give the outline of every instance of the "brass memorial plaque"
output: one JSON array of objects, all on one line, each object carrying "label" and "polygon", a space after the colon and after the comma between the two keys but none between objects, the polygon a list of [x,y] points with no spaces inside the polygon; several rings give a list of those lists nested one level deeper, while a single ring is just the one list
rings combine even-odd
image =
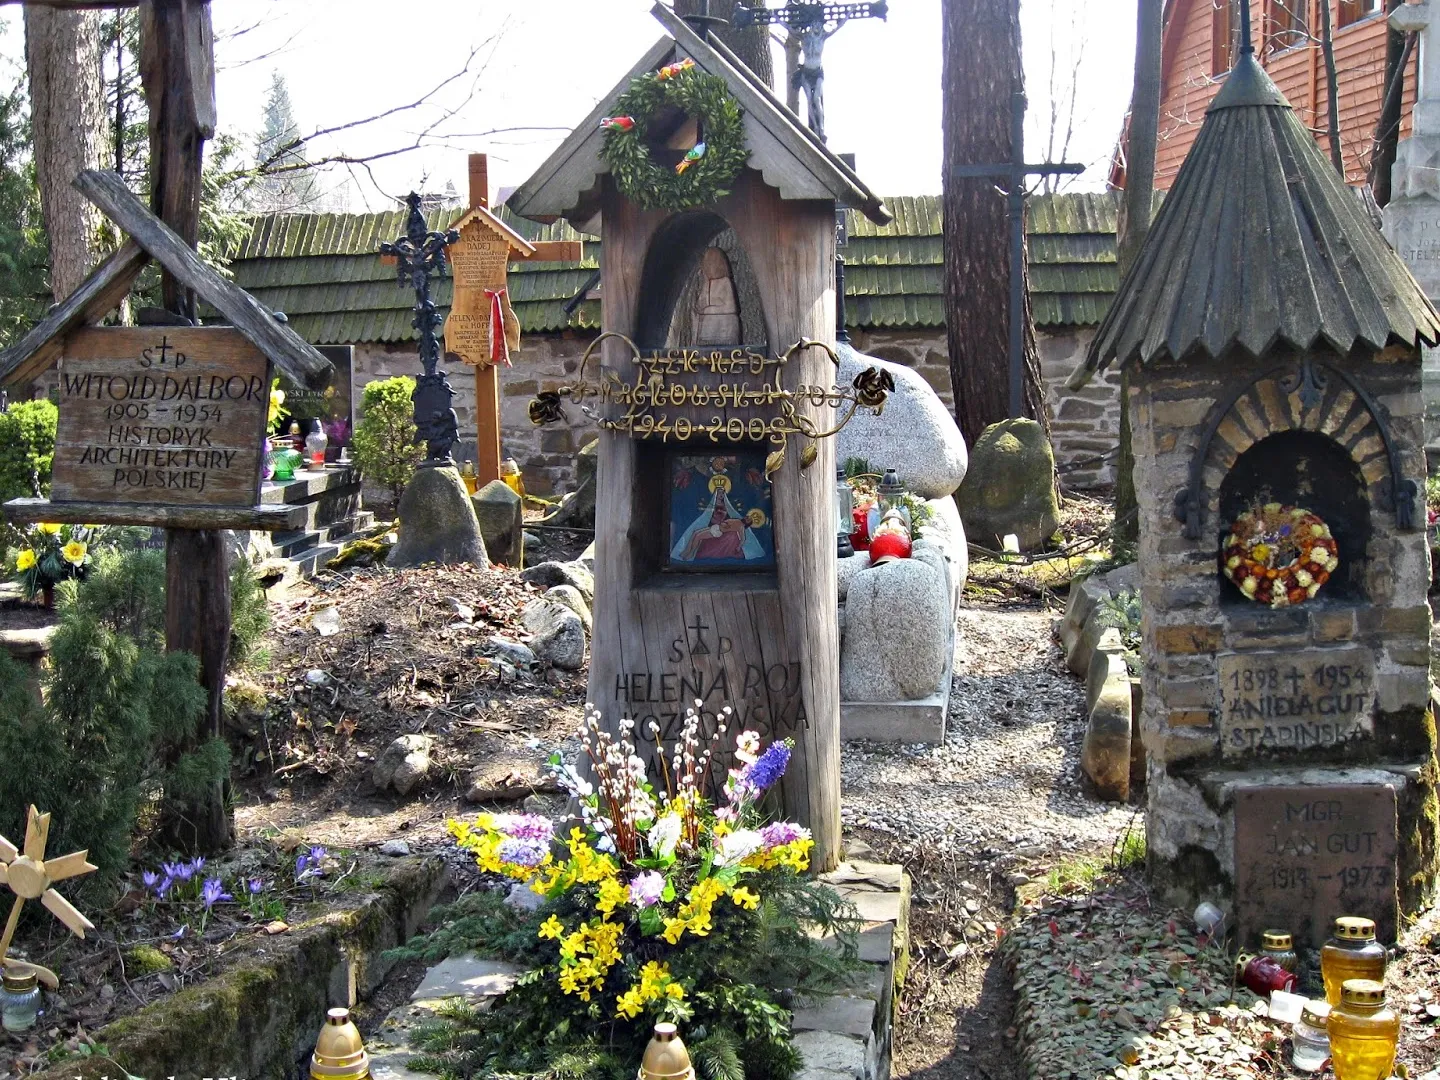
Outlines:
[{"label": "brass memorial plaque", "polygon": [[1296,749],[1334,745],[1372,734],[1375,699],[1375,659],[1372,649],[1348,648],[1222,655],[1218,658],[1220,715],[1223,753],[1228,757],[1262,749]]},{"label": "brass memorial plaque", "polygon": [[1238,791],[1235,797],[1235,905],[1241,946],[1254,945],[1261,930],[1277,928],[1293,932],[1297,943],[1323,944],[1335,916],[1350,915],[1375,919],[1381,941],[1394,942],[1397,916],[1397,827],[1395,790],[1385,785],[1354,785],[1251,788]]},{"label": "brass memorial plaque", "polygon": [[92,328],[73,333],[67,342],[59,378],[58,426],[51,499],[60,501],[228,507],[252,507],[258,503],[261,463],[270,392],[268,359],[233,328],[144,327],[140,328]]}]

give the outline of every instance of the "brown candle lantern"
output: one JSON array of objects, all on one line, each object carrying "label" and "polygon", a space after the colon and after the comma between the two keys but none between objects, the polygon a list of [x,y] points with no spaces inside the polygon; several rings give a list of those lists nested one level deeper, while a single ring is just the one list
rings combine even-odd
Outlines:
[{"label": "brown candle lantern", "polygon": [[653,1036],[646,1048],[636,1080],[695,1080],[695,1073],[688,1052],[673,1023],[657,1023],[654,1028]]}]

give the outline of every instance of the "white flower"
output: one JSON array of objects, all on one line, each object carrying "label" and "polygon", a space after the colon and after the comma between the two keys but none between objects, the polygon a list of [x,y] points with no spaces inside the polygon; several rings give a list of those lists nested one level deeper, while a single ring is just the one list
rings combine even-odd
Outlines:
[{"label": "white flower", "polygon": [[649,831],[648,838],[652,850],[657,857],[666,858],[673,854],[680,837],[682,826],[681,818],[673,813],[667,813],[658,819]]},{"label": "white flower", "polygon": [[720,838],[716,854],[716,865],[723,867],[737,864],[764,847],[764,840],[757,830],[739,830]]}]

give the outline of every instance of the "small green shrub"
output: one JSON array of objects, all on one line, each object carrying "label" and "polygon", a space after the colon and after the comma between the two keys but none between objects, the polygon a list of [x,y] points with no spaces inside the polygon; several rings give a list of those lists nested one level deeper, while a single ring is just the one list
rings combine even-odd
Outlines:
[{"label": "small green shrub", "polygon": [[353,450],[356,463],[364,475],[389,491],[396,504],[423,456],[423,448],[416,442],[417,430],[413,420],[412,397],[416,381],[406,375],[367,384],[362,395],[362,418],[356,425],[353,438]]},{"label": "small green shrub", "polygon": [[1103,627],[1112,627],[1119,630],[1126,663],[1132,675],[1140,673],[1140,660],[1142,607],[1139,595],[1134,589],[1124,589],[1100,601],[1096,615]]},{"label": "small green shrub", "polygon": [[0,502],[16,498],[43,496],[49,491],[57,425],[58,409],[51,401],[43,400],[16,402],[0,414]]},{"label": "small green shrub", "polygon": [[28,689],[26,672],[5,655],[0,655],[0,834],[23,833],[24,812],[31,803],[54,812],[50,850],[62,852],[87,848],[100,871],[81,888],[98,890],[124,870],[143,808],[192,800],[229,773],[229,749],[220,738],[194,743],[207,704],[194,655],[164,652],[164,556],[160,552],[104,552],[97,557],[86,582],[66,582],[59,588],[60,621],[51,645],[50,666],[42,681],[43,699],[38,702]]},{"label": "small green shrub", "polygon": [[241,557],[236,560],[231,570],[231,592],[232,614],[228,667],[231,672],[264,665],[268,662],[268,652],[260,647],[260,643],[270,624],[267,597],[256,573],[254,565],[248,558]]}]

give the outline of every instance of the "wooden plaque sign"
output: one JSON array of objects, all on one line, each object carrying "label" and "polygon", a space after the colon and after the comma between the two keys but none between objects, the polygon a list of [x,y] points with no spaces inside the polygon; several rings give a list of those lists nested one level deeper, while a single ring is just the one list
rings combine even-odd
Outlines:
[{"label": "wooden plaque sign", "polygon": [[1395,941],[1397,913],[1397,827],[1395,790],[1382,784],[1270,787],[1240,790],[1235,796],[1235,902],[1241,946],[1255,945],[1262,930],[1277,927],[1293,932],[1296,942],[1318,948],[1329,934],[1333,919],[1344,914],[1374,919],[1381,942]]},{"label": "wooden plaque sign", "polygon": [[[476,221],[462,227],[460,241],[446,249],[454,277],[454,294],[451,309],[444,326],[445,348],[448,353],[454,353],[468,365],[489,365],[491,361],[490,321],[492,300],[484,291],[506,288],[507,268],[512,249],[511,240]],[[507,298],[503,302],[507,338],[513,336],[518,344],[518,323]]]},{"label": "wooden plaque sign", "polygon": [[66,343],[59,379],[59,416],[51,500],[251,508],[258,503],[262,454],[269,400],[269,360],[234,328],[145,327],[139,328],[89,328],[72,333]]}]

